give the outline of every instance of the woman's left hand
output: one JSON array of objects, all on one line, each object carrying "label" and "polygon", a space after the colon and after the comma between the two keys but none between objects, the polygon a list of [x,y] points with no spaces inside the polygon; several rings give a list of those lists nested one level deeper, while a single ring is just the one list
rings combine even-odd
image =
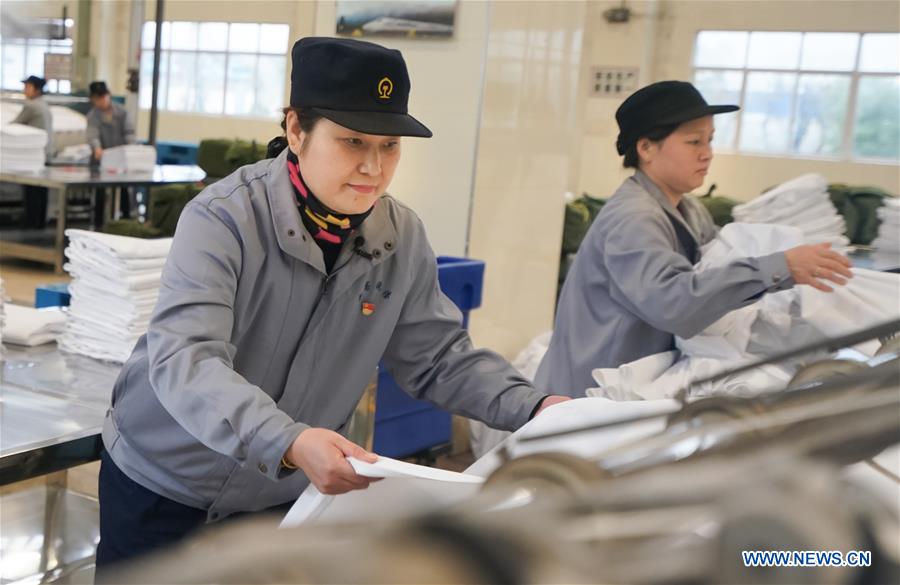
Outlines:
[{"label": "woman's left hand", "polygon": [[534,416],[536,417],[548,408],[554,405],[571,400],[572,398],[567,396],[557,395],[548,395],[542,402],[540,407],[537,411]]},{"label": "woman's left hand", "polygon": [[851,264],[847,257],[832,250],[830,244],[826,243],[811,245],[802,245],[788,250],[784,253],[787,265],[793,277],[796,284],[806,284],[824,292],[832,292],[833,288],[822,282],[827,280],[839,285],[845,285],[848,278],[852,278],[853,274],[850,270]]}]

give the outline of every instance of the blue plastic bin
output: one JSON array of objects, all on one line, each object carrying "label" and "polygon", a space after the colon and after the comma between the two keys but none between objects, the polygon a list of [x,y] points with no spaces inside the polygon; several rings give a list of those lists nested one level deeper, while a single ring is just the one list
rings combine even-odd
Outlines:
[{"label": "blue plastic bin", "polygon": [[[379,371],[376,404],[374,438],[374,451],[378,454],[396,458],[403,457],[441,445],[448,444],[451,439],[451,415],[427,402],[413,399],[398,386],[382,364]],[[449,257],[438,257],[438,278],[442,290],[463,312],[463,326],[467,327],[469,311],[481,305],[485,263],[478,260]]]},{"label": "blue plastic bin", "polygon": [[47,284],[36,286],[35,295],[35,308],[53,307],[62,306],[68,306],[71,299],[67,283],[59,283],[55,284]]},{"label": "blue plastic bin", "polygon": [[161,141],[156,143],[157,155],[157,164],[176,165],[192,165],[196,164],[198,149],[198,144],[182,141]]}]

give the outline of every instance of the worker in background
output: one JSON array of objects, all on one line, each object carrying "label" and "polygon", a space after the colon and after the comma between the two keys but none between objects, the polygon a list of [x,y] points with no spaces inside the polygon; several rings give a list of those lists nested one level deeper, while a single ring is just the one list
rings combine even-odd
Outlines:
[{"label": "worker in background", "polygon": [[381,358],[404,391],[454,412],[505,429],[517,429],[544,408],[569,399],[539,392],[497,353],[473,347],[458,309],[439,289],[436,260],[419,217],[408,207],[386,193],[401,157],[401,137],[431,137],[431,131],[406,112],[411,82],[401,52],[358,40],[306,37],[293,46],[290,103],[284,112],[282,149],[277,156],[243,168],[206,188],[184,208],[162,276],[159,299],[149,326],[120,373],[105,422],[99,487],[101,536],[97,553],[98,576],[111,564],[172,543],[204,525],[237,513],[261,511],[293,502],[311,482],[325,495],[367,488],[371,480],[356,474],[346,457],[375,461],[375,456],[341,435]]},{"label": "worker in background", "polygon": [[624,157],[624,167],[635,170],[601,210],[585,237],[561,291],[551,343],[536,373],[535,386],[582,397],[586,389],[595,385],[590,373],[596,368],[614,368],[646,356],[674,349],[674,336],[692,337],[731,311],[754,302],[766,293],[784,290],[801,283],[829,292],[827,281],[841,285],[851,276],[849,260],[826,244],[806,245],[763,257],[742,259],[721,267],[697,271],[693,268],[700,258],[700,247],[712,240],[718,232],[706,208],[687,194],[702,185],[712,160],[713,115],[739,110],[735,105],[710,106],[690,83],[668,80],[644,87],[627,98],[615,113],[619,128],[617,152]]},{"label": "worker in background", "polygon": [[11,123],[21,124],[45,130],[48,136],[46,151],[47,160],[51,159],[54,153],[53,140],[52,119],[50,109],[44,97],[43,91],[46,81],[42,78],[32,75],[22,81],[24,85],[24,92],[26,99],[22,109]]},{"label": "worker in background", "polygon": [[[20,112],[11,123],[29,126],[47,131],[46,158],[49,162],[55,153],[53,143],[52,117],[49,106],[43,96],[43,90],[46,82],[43,78],[32,75],[23,80],[26,99]],[[40,229],[44,227],[46,223],[48,196],[48,191],[46,187],[25,185],[24,190],[25,227]]]},{"label": "worker in background", "polygon": [[89,96],[93,107],[87,115],[87,126],[86,137],[95,159],[100,161],[104,149],[135,143],[135,130],[124,108],[112,101],[112,97],[106,83],[102,81],[94,81],[89,86]]},{"label": "worker in background", "polygon": [[[89,86],[89,97],[93,107],[87,114],[87,122],[86,139],[92,151],[92,162],[99,164],[105,149],[135,143],[135,130],[125,109],[112,101],[111,93],[104,81],[94,81]],[[106,189],[98,188],[96,192],[95,209],[95,225],[100,226],[103,222],[104,205],[106,194]],[[121,189],[121,212],[123,217],[129,217],[131,210],[131,192],[127,189]]]}]

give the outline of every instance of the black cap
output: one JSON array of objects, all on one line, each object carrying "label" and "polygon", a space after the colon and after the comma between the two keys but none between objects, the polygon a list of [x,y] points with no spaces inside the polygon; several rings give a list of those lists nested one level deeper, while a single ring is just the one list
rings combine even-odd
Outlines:
[{"label": "black cap", "polygon": [[351,39],[339,39],[323,37],[307,37],[297,41],[292,48],[292,63],[290,105],[294,107],[310,107],[329,120],[355,131],[374,135],[431,137],[433,132],[407,113],[410,82],[405,62],[400,51],[389,49],[373,43]]},{"label": "black cap", "polygon": [[46,80],[40,77],[32,75],[22,80],[22,83],[34,85],[38,89],[42,91],[46,83]]},{"label": "black cap", "polygon": [[706,116],[740,110],[738,105],[709,105],[695,87],[688,82],[676,81],[663,81],[652,84],[640,89],[628,97],[617,110],[615,115],[620,131],[616,144],[618,153],[622,155],[647,132],[661,126],[675,125]]},{"label": "black cap", "polygon": [[106,84],[104,81],[95,81],[89,84],[89,96],[102,96],[106,95],[110,93]]}]

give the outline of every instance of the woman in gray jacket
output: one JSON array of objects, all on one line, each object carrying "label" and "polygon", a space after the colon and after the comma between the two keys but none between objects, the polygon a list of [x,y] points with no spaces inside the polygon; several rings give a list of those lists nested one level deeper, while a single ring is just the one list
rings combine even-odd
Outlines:
[{"label": "woman in gray jacket", "polygon": [[431,137],[431,132],[406,112],[410,81],[400,52],[357,40],[306,37],[293,45],[290,106],[285,112],[286,148],[275,158],[244,167],[200,193],[183,211],[162,277],[159,300],[146,335],[140,339],[117,382],[104,428],[100,488],[101,537],[96,561],[102,574],[108,565],[173,542],[203,525],[236,513],[260,511],[294,501],[310,481],[326,495],[366,488],[370,480],[355,473],[346,456],[372,461],[374,456],[340,435],[380,359],[407,393],[503,429],[517,429],[540,409],[568,398],[538,392],[496,353],[473,349],[457,308],[439,291],[436,262],[423,226],[411,209],[385,194],[400,158],[400,136]]},{"label": "woman in gray jacket", "polygon": [[831,250],[828,244],[808,245],[758,258],[745,258],[720,267],[697,272],[693,267],[700,257],[700,247],[715,237],[717,231],[706,208],[686,194],[702,185],[712,159],[713,115],[740,109],[734,105],[710,106],[690,83],[666,80],[644,87],[627,98],[615,113],[620,130],[616,149],[624,158],[624,167],[636,169],[634,175],[625,181],[599,213],[583,241],[561,291],[551,343],[537,371],[534,385],[578,397],[595,384],[590,373],[595,368],[613,368],[649,355],[674,349],[674,335],[687,338],[703,330],[728,312],[756,301],[761,295],[804,284],[826,291],[832,290],[823,280],[841,284],[852,276],[847,258]]}]

